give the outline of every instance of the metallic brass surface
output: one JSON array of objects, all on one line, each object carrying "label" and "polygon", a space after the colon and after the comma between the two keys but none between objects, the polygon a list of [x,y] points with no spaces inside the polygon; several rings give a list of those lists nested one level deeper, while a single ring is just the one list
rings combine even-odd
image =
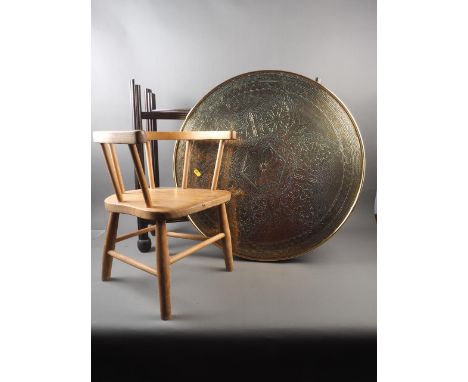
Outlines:
[{"label": "metallic brass surface", "polygon": [[[334,94],[317,82],[297,74],[280,71],[258,71],[237,76],[219,85],[205,96],[189,113],[181,129],[185,131],[232,130],[237,131],[238,141],[226,142],[218,188],[230,190],[234,195],[228,205],[234,254],[243,258],[261,261],[272,261],[288,259],[305,253],[329,239],[347,219],[357,200],[364,177],[365,160],[363,143],[356,123],[348,110]],[[217,149],[217,143],[193,142],[188,186],[198,188],[209,188]],[[205,235],[212,236],[220,231],[216,210],[190,215],[191,222]],[[177,185],[181,184],[185,144],[181,141],[174,150],[174,175]]]}]

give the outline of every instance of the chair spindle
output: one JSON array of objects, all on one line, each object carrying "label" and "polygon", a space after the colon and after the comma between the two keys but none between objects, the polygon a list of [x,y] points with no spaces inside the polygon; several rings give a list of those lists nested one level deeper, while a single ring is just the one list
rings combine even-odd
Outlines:
[{"label": "chair spindle", "polygon": [[188,182],[189,171],[190,167],[189,163],[191,150],[192,141],[190,140],[186,140],[186,145],[185,150],[184,161],[183,170],[182,187],[183,189],[187,188]]},{"label": "chair spindle", "polygon": [[212,181],[211,190],[215,190],[217,189],[218,179],[219,177],[222,160],[223,153],[224,149],[224,140],[220,140],[219,143],[216,160],[213,176]]},{"label": "chair spindle", "polygon": [[148,175],[150,186],[150,188],[156,188],[154,176],[153,165],[153,159],[152,154],[151,141],[147,141],[146,143],[145,141],[145,147],[146,159],[148,170]]},{"label": "chair spindle", "polygon": [[122,175],[120,166],[119,161],[117,155],[116,149],[114,143],[110,145],[111,150],[112,158],[119,183],[120,187],[121,194],[125,193],[125,188]]},{"label": "chair spindle", "polygon": [[118,201],[121,202],[123,201],[122,193],[121,191],[119,182],[118,177],[115,170],[114,163],[112,159],[112,155],[111,151],[110,144],[106,143],[101,143],[101,145],[109,173]]},{"label": "chair spindle", "polygon": [[151,207],[152,205],[150,193],[148,187],[146,180],[145,175],[140,158],[136,144],[129,144],[130,151],[134,164],[140,186],[142,191],[146,206]]}]

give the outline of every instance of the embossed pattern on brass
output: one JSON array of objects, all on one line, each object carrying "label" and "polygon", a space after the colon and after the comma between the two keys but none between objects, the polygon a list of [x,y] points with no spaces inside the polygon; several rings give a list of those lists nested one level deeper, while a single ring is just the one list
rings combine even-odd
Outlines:
[{"label": "embossed pattern on brass", "polygon": [[[350,113],[339,99],[321,84],[298,74],[280,71],[258,71],[237,76],[219,85],[205,96],[189,113],[181,129],[186,131],[235,130],[239,139],[233,143],[226,143],[224,157],[218,187],[233,192],[232,200],[227,206],[230,219],[234,255],[262,262],[289,259],[305,253],[321,244],[333,235],[345,221],[355,205],[363,182],[365,164],[363,143],[357,126]],[[197,143],[193,145],[188,186],[196,188],[209,188],[213,165],[216,158],[217,143]],[[205,235],[212,236],[219,231],[218,215],[207,211],[189,216],[191,221]],[[177,185],[181,183],[185,144],[181,141],[174,150],[174,175]]]}]

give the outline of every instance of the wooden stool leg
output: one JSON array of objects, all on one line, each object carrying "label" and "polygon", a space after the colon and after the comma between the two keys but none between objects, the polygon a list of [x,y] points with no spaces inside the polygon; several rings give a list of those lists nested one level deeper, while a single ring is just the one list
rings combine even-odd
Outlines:
[{"label": "wooden stool leg", "polygon": [[228,219],[225,205],[224,203],[218,206],[220,225],[223,233],[225,234],[225,238],[223,240],[223,245],[225,261],[226,269],[230,273],[233,269],[233,263],[232,246],[231,237]]},{"label": "wooden stool leg", "polygon": [[170,276],[170,262],[167,238],[166,220],[160,220],[156,222],[156,251],[159,293],[161,318],[164,320],[169,320],[171,316]]},{"label": "wooden stool leg", "polygon": [[117,235],[118,224],[119,218],[119,213],[112,213],[112,211],[109,215],[108,224],[107,224],[105,240],[102,259],[102,281],[107,281],[111,278],[112,263],[113,257],[107,254],[109,250],[115,250],[115,242]]}]

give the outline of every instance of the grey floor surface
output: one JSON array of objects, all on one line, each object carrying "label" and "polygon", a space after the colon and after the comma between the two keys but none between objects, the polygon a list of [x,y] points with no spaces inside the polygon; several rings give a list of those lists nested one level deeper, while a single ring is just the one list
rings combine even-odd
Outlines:
[{"label": "grey floor surface", "polygon": [[[225,272],[222,250],[215,246],[210,246],[172,266],[172,297],[173,319],[169,321],[160,321],[156,278],[114,259],[112,281],[100,282],[101,253],[104,231],[92,231],[92,331],[128,333],[147,332],[174,334],[225,333],[292,332],[376,333],[376,225],[370,205],[359,205],[339,232],[322,246],[301,257],[291,261],[276,263],[259,263],[235,258],[234,273]],[[155,266],[155,252],[141,253],[136,249],[136,238],[118,244],[117,250],[150,265]],[[120,220],[119,234],[135,229],[135,218],[123,215]],[[171,255],[194,243],[194,242],[170,238],[169,243]],[[190,223],[173,223],[168,229],[182,232],[196,232]]]}]

